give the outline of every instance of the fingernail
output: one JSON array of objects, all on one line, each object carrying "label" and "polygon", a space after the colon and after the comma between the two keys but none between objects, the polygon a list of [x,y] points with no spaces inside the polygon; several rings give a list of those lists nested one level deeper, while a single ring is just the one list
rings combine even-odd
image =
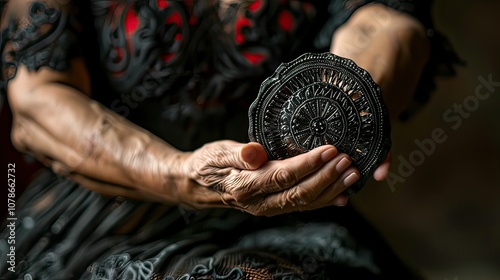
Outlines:
[{"label": "fingernail", "polygon": [[338,163],[336,167],[336,171],[340,173],[341,172],[345,170],[350,164],[350,161],[345,157],[341,159]]},{"label": "fingernail", "polygon": [[343,182],[346,187],[348,187],[355,183],[359,178],[359,176],[355,173],[353,172],[344,179]]},{"label": "fingernail", "polygon": [[321,157],[324,162],[327,162],[334,158],[337,153],[337,150],[335,148],[331,148],[325,151],[321,154]]}]

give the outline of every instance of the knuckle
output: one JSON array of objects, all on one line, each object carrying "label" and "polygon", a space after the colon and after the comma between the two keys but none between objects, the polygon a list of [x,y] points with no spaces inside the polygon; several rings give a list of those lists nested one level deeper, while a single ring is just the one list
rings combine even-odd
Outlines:
[{"label": "knuckle", "polygon": [[228,179],[227,186],[227,190],[237,201],[241,202],[249,200],[252,196],[252,189],[254,185],[251,178],[247,175],[240,172],[233,177]]},{"label": "knuckle", "polygon": [[299,186],[296,186],[296,187],[290,190],[287,200],[294,206],[296,206],[301,207],[310,203],[316,196],[316,192],[312,189],[307,189],[303,187]]},{"label": "knuckle", "polygon": [[272,174],[271,178],[271,182],[275,185],[279,187],[280,189],[284,189],[294,185],[297,181],[297,179],[294,173],[289,170],[285,168],[280,168],[276,170]]}]

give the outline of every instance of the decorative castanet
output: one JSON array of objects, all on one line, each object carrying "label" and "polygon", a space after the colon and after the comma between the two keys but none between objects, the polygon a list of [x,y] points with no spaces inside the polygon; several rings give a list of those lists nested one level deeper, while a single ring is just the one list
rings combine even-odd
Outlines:
[{"label": "decorative castanet", "polygon": [[321,145],[332,144],[341,152],[348,153],[361,174],[360,180],[346,191],[346,195],[352,195],[361,189],[378,165],[385,160],[391,146],[390,133],[391,128],[387,109],[383,101],[380,88],[372,79],[368,72],[358,66],[351,60],[328,53],[307,53],[290,62],[281,64],[272,76],[266,79],[261,85],[258,97],[249,108],[249,140],[262,143],[270,159],[284,159],[307,152]]}]

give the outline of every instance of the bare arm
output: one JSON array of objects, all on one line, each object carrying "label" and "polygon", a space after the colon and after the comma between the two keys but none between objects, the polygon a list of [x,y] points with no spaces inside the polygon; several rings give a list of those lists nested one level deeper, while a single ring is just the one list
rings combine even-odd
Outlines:
[{"label": "bare arm", "polygon": [[402,111],[406,108],[414,93],[422,71],[429,58],[430,46],[423,25],[414,18],[410,16],[379,4],[369,4],[358,9],[349,20],[349,21],[337,30],[332,39],[331,52],[352,59],[371,74],[374,80],[380,85],[392,119],[396,119]]},{"label": "bare arm", "polygon": [[[429,59],[430,47],[423,25],[411,16],[396,11],[379,4],[369,4],[358,9],[348,21],[334,33],[332,40],[331,51],[338,55],[352,59],[360,66],[368,71],[381,88],[384,100],[387,105],[391,119],[395,121],[402,111],[409,105],[424,67]],[[389,172],[390,156],[375,172],[373,177],[377,180],[383,180]]]},{"label": "bare arm", "polygon": [[[11,37],[4,47],[4,56],[14,51],[14,57],[6,57],[18,64],[17,73],[8,84],[7,92],[14,119],[12,137],[15,147],[21,151],[28,152],[55,171],[72,179],[89,188],[108,195],[120,195],[156,201],[177,202],[176,197],[164,189],[170,185],[170,180],[179,175],[176,162],[182,154],[158,138],[136,126],[89,98],[90,92],[90,81],[84,60],[79,57],[66,57],[67,61],[57,60],[56,55],[66,55],[57,40],[68,34],[57,32],[59,27],[65,28],[62,18],[66,15],[71,15],[73,7],[58,5],[56,1],[46,4],[43,9],[53,9],[61,14],[37,27],[37,32],[44,34],[39,38]],[[1,28],[16,27],[15,34],[28,31],[34,20],[27,14],[35,1],[12,1],[8,4]],[[30,52],[36,49],[40,52],[48,51],[53,56],[48,59],[37,59],[35,63],[30,62]],[[53,69],[67,62],[67,69]],[[55,42],[40,39],[50,37]],[[66,45],[78,42],[66,42]]]},{"label": "bare arm", "polygon": [[[53,70],[45,69],[33,74],[21,67],[15,79],[8,84],[8,99],[13,111],[14,121],[12,136],[13,143],[19,150],[32,153],[42,162],[57,172],[71,178],[89,188],[110,195],[121,195],[151,200],[169,201],[168,197],[162,197],[169,178],[177,175],[175,160],[182,154],[164,142],[100,105],[78,90],[74,88],[51,79],[55,76],[63,76],[67,74],[52,73]],[[41,82],[37,82],[39,77]]]}]

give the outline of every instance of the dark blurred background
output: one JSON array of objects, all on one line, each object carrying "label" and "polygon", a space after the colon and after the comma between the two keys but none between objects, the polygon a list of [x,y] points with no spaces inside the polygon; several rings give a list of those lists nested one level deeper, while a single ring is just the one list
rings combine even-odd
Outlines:
[{"label": "dark blurred background", "polygon": [[[424,158],[423,163],[414,152],[413,163],[421,164],[410,173],[403,169],[404,182],[393,183],[393,191],[387,182],[377,183],[365,187],[354,200],[356,205],[386,237],[401,258],[433,280],[465,280],[500,279],[500,118],[499,113],[500,103],[500,1],[487,0],[467,1],[439,0],[434,6],[434,15],[437,26],[450,40],[459,55],[468,65],[458,68],[456,77],[438,79],[437,90],[428,105],[407,123],[394,124],[393,139],[394,146],[392,172],[397,175],[399,167],[404,160],[410,160],[411,153],[419,149],[414,140],[430,139],[435,129],[442,129],[447,137],[443,143],[436,143],[435,151]],[[475,103],[476,88],[481,84],[479,76],[487,80],[490,76],[498,84],[489,89],[494,90],[487,99]],[[454,111],[454,104],[465,105],[463,115]],[[484,85],[480,92],[486,95],[488,91]]]}]

